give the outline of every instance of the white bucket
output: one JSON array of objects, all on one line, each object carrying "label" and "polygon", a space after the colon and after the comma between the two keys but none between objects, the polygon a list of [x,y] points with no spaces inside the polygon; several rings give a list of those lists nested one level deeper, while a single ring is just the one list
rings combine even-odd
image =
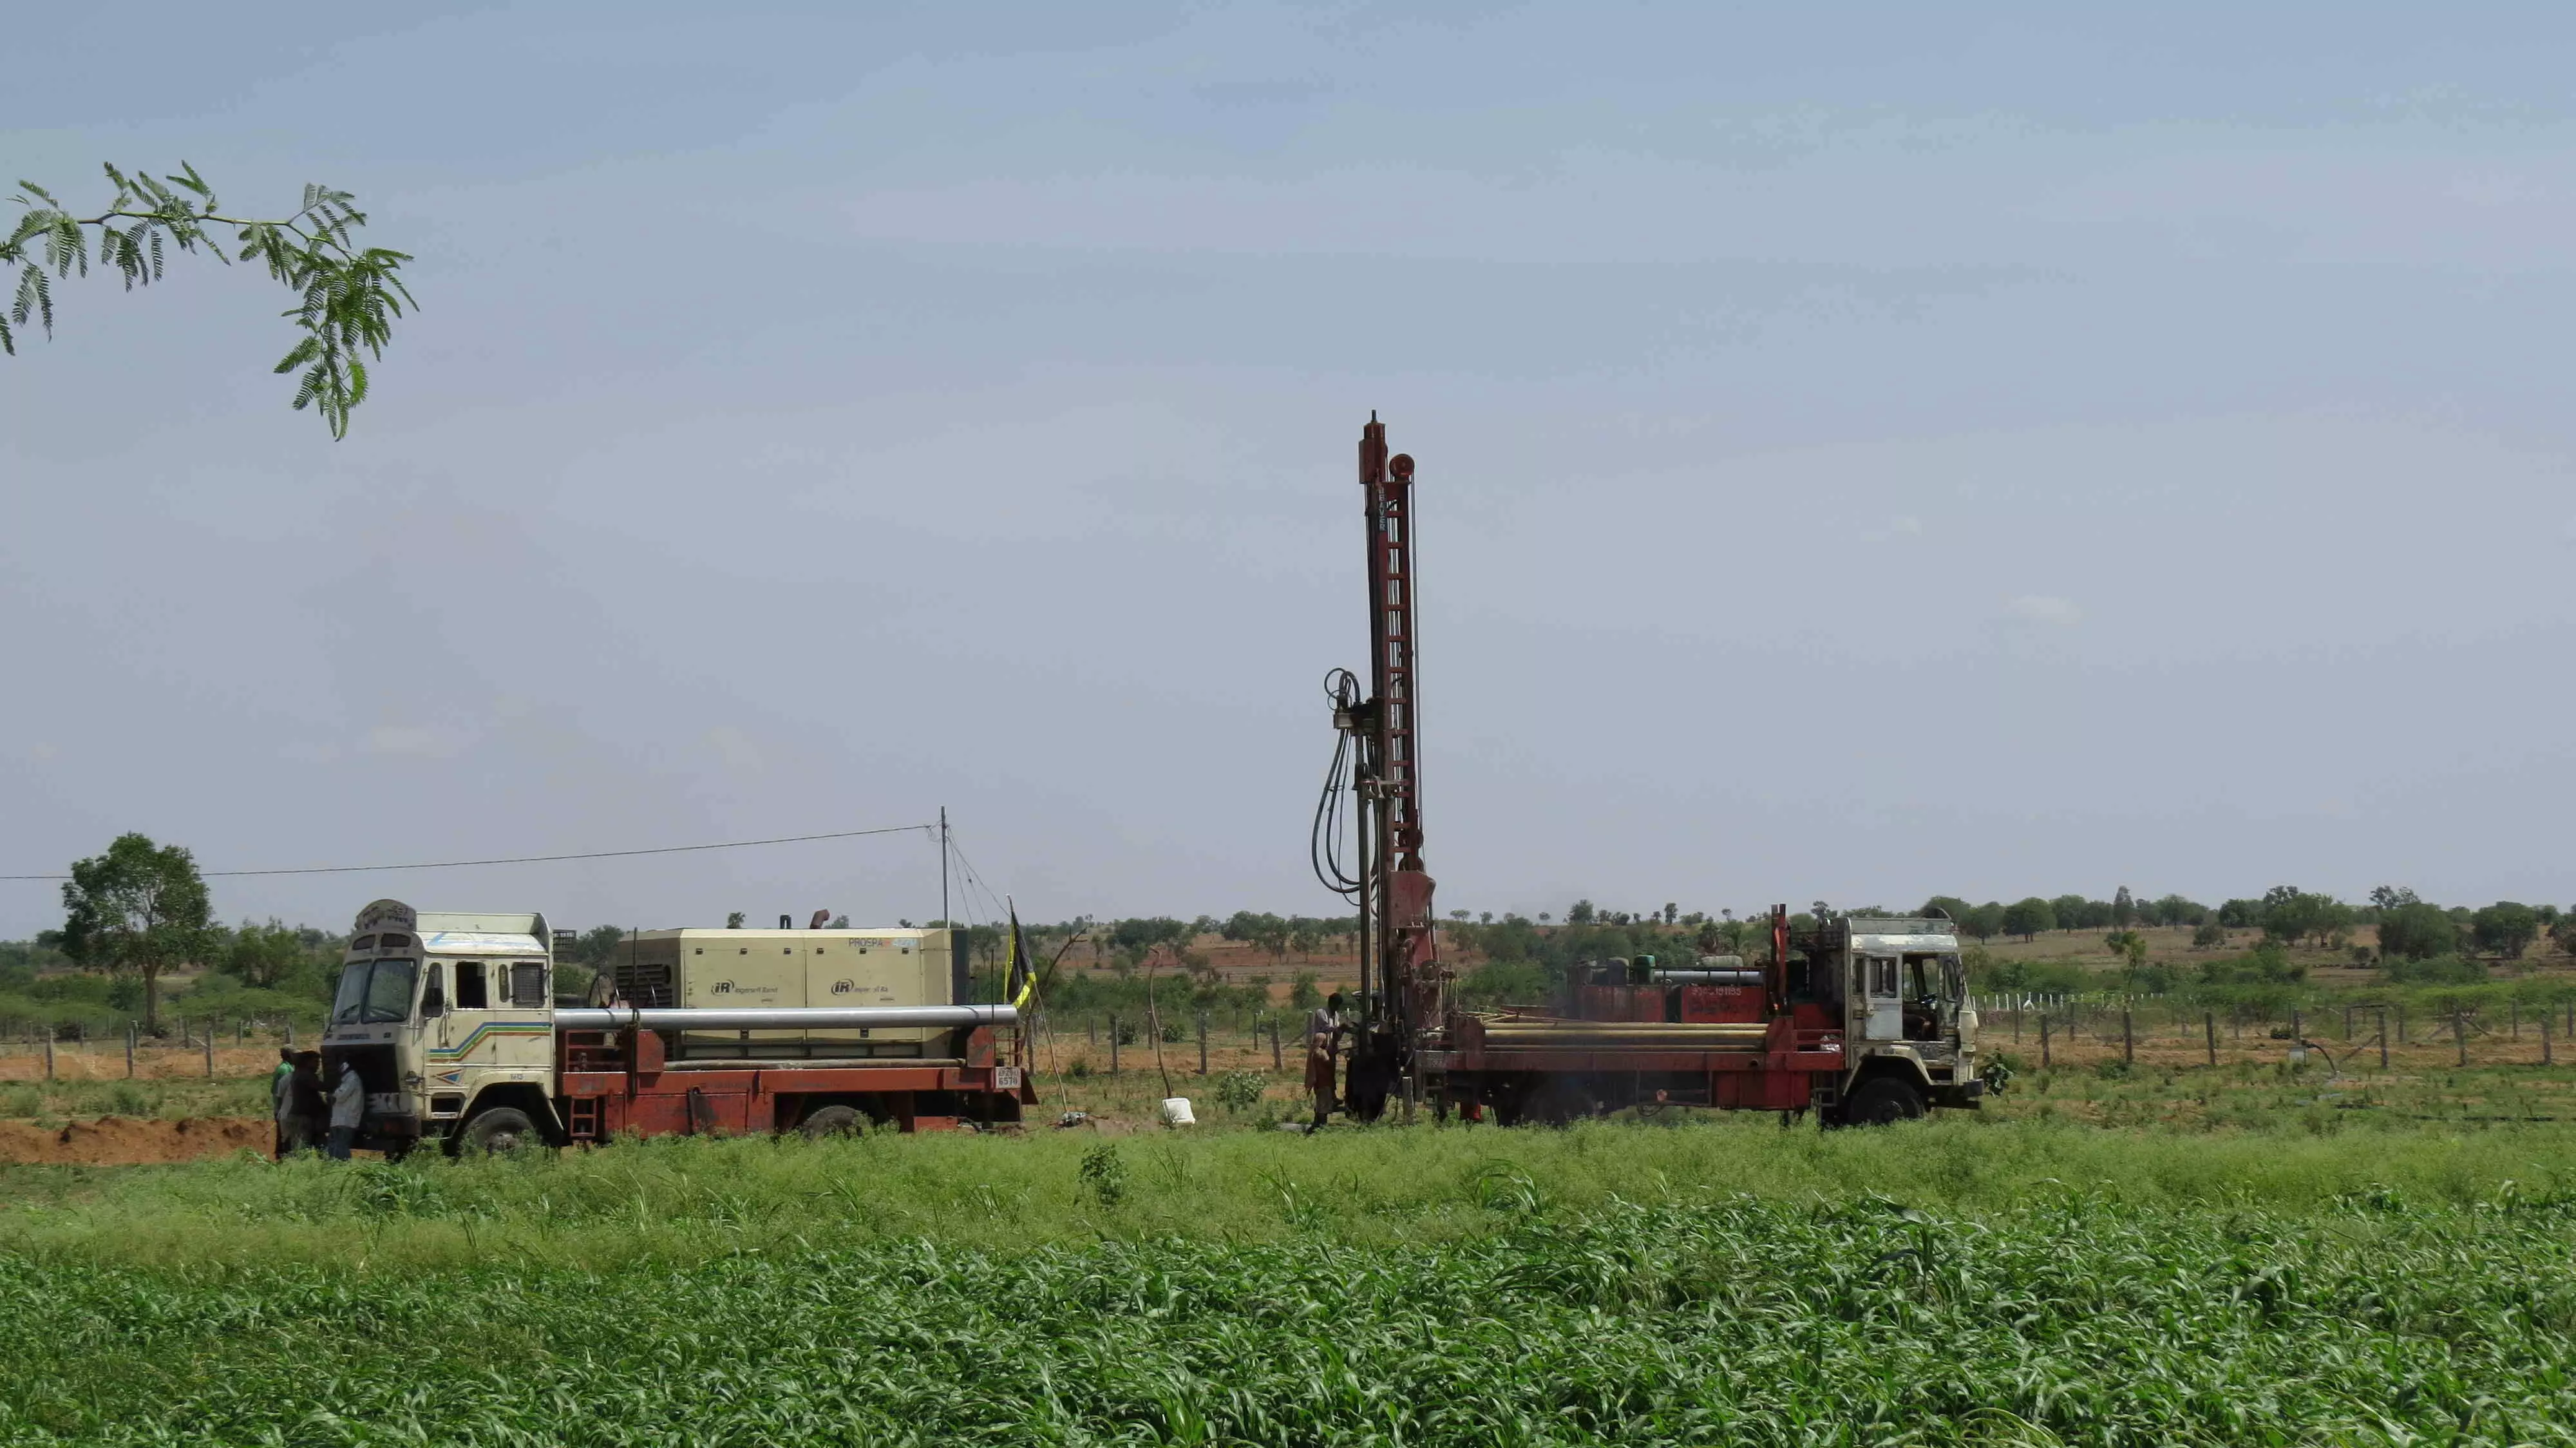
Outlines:
[{"label": "white bucket", "polygon": [[1164,1123],[1169,1126],[1190,1126],[1196,1124],[1190,1099],[1183,1097],[1165,1098],[1161,1103],[1161,1110]]}]

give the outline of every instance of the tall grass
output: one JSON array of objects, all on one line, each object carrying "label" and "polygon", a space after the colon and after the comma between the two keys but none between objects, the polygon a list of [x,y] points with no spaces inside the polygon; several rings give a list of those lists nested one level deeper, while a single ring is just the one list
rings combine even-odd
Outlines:
[{"label": "tall grass", "polygon": [[[511,1161],[272,1165],[253,1159],[106,1173],[23,1168],[0,1178],[0,1249],[43,1259],[191,1268],[291,1261],[368,1274],[431,1270],[499,1260],[580,1268],[696,1263],[745,1252],[910,1239],[1001,1252],[1096,1240],[1248,1243],[1323,1238],[1350,1244],[1420,1246],[1489,1235],[1498,1197],[1548,1211],[1591,1212],[1624,1202],[1687,1210],[1742,1197],[1796,1205],[1878,1198],[1941,1213],[2012,1211],[2072,1201],[2137,1208],[2303,1211],[2370,1190],[2452,1207],[2489,1199],[2509,1180],[2525,1191],[2576,1190],[2576,1129],[2539,1125],[2312,1135],[2296,1130],[2183,1135],[2109,1131],[2062,1123],[1941,1120],[1870,1132],[1785,1131],[1765,1118],[1718,1118],[1676,1127],[1595,1124],[1564,1131],[1337,1129],[1314,1138],[1255,1132],[1100,1137],[1088,1132],[1047,1132],[1024,1138],[877,1135],[848,1141],[663,1139]],[[1122,1187],[1113,1200],[1085,1187],[1084,1157],[1111,1148]]]}]

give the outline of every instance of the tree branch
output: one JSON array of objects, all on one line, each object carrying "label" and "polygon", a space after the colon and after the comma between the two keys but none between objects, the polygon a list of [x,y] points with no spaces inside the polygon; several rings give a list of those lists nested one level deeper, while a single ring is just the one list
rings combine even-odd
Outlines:
[{"label": "tree branch", "polygon": [[[16,355],[14,326],[36,318],[49,338],[54,324],[51,279],[89,274],[91,231],[96,231],[101,265],[115,265],[127,290],[148,285],[163,275],[165,245],[190,253],[204,247],[222,262],[259,260],[274,280],[300,294],[298,305],[283,313],[304,335],[272,369],[280,374],[303,368],[292,406],[317,409],[336,438],[345,437],[350,413],[369,391],[365,356],[379,358],[405,305],[417,305],[398,273],[410,254],[353,245],[350,233],[367,222],[351,194],[308,183],[300,209],[277,221],[225,215],[211,187],[185,162],[182,174],[160,178],[103,168],[118,190],[105,211],[93,217],[76,217],[41,186],[23,181],[15,201],[24,209],[14,229],[0,243],[0,266],[20,269],[13,300],[0,319],[0,353]],[[238,253],[231,255],[207,233],[210,226],[233,227]]]}]

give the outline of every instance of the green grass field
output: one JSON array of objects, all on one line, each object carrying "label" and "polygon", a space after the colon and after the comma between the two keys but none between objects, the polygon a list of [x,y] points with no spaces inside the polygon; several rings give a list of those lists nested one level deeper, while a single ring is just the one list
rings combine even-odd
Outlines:
[{"label": "green grass field", "polygon": [[0,1176],[0,1442],[453,1443],[2305,1443],[2569,1442],[2576,1403],[2576,1127],[2392,1120],[2370,1129],[2108,1129],[2062,1120],[1947,1120],[1872,1132],[1787,1131],[1761,1117],[1510,1132],[1475,1127],[1259,1132],[652,1142],[520,1161],[14,1169]]}]

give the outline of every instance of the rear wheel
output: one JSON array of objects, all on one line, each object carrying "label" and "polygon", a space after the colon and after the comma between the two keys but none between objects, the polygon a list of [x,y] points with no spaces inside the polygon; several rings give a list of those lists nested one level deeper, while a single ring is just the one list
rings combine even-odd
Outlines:
[{"label": "rear wheel", "polygon": [[819,1107],[806,1114],[799,1126],[802,1135],[811,1140],[858,1135],[864,1128],[864,1117],[854,1106],[836,1104]]},{"label": "rear wheel", "polygon": [[496,1107],[480,1113],[465,1125],[459,1137],[459,1150],[465,1155],[500,1155],[543,1146],[545,1138],[532,1119],[518,1108]]},{"label": "rear wheel", "polygon": [[1879,1076],[1864,1082],[1850,1094],[1841,1110],[1841,1119],[1848,1125],[1885,1125],[1900,1121],[1919,1119],[1925,1115],[1926,1105],[1922,1092],[1913,1082],[1894,1076]]}]

